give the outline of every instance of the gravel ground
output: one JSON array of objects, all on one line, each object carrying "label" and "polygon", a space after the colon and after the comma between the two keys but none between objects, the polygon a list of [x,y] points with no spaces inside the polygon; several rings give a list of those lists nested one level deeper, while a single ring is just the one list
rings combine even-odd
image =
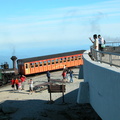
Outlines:
[{"label": "gravel ground", "polygon": [[[80,106],[76,104],[78,91],[79,85],[79,83],[83,81],[83,79],[78,79],[79,68],[75,68],[73,69],[74,73],[74,82],[72,83],[65,83],[66,87],[66,90],[64,98],[65,102],[63,104],[62,93],[52,93],[52,98],[53,102],[50,102],[50,96],[47,90],[35,92],[31,95],[29,93],[28,88],[29,90],[28,82],[27,82],[30,78],[31,77],[27,77],[27,79],[24,91],[17,92],[12,90],[11,86],[4,87],[0,89],[0,99],[1,105],[5,105],[10,106],[17,108],[17,111],[11,114],[7,114],[9,117],[9,120],[61,120],[78,120],[78,118],[78,116],[75,116],[75,112],[74,114],[72,114],[75,109],[78,108],[77,110],[79,109],[76,105],[80,107]],[[34,80],[34,85],[37,85],[48,81],[47,80],[45,73],[40,75],[32,76],[33,82]],[[56,72],[51,72],[51,78],[54,79],[62,79],[62,75],[61,77],[62,71],[54,71]],[[91,108],[90,105],[87,105],[87,107]],[[80,120],[82,120],[83,117],[80,118],[79,119]],[[4,119],[7,120],[8,120],[8,119]],[[70,116],[71,115],[73,116]]]}]

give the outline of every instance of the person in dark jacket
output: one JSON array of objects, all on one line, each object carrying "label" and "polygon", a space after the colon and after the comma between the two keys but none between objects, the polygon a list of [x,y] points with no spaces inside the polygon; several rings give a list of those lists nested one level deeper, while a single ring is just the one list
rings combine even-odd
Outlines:
[{"label": "person in dark jacket", "polygon": [[48,79],[48,83],[50,80],[50,73],[51,72],[47,71],[46,75]]},{"label": "person in dark jacket", "polygon": [[70,82],[73,82],[73,72],[70,68],[69,75],[70,73]]}]

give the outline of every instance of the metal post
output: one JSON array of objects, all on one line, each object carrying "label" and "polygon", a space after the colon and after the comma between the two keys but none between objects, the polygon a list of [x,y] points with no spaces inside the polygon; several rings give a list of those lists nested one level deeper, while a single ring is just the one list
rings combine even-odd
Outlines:
[{"label": "metal post", "polygon": [[50,94],[50,101],[52,101],[51,91]]},{"label": "metal post", "polygon": [[64,104],[64,87],[62,83],[62,90],[63,102]]}]

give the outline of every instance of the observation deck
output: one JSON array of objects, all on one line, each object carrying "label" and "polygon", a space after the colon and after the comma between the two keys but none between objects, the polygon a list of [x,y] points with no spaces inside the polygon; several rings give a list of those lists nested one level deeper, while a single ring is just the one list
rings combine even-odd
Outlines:
[{"label": "observation deck", "polygon": [[[104,51],[97,51],[91,47],[89,51],[85,51],[83,55],[83,59],[84,63],[83,68],[84,78],[84,82],[80,83],[80,85],[78,95],[77,103],[90,103],[91,105],[97,113],[101,118],[103,120],[120,120],[120,116],[119,112],[120,108],[120,92],[119,94],[120,88],[120,47],[119,45],[115,46],[111,45],[111,46],[106,44],[106,46],[104,49]],[[101,55],[104,54],[104,56]],[[93,59],[94,57],[94,61]]]}]

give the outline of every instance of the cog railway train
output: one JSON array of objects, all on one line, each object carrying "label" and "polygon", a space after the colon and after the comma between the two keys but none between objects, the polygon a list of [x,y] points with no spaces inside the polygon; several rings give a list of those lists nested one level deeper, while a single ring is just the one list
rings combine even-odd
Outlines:
[{"label": "cog railway train", "polygon": [[[78,65],[83,65],[83,61],[82,57],[83,53],[85,50],[77,50],[79,51],[75,51],[63,53],[49,55],[36,57],[22,59],[18,59],[16,64],[16,58],[17,60],[16,56],[12,56],[11,58],[13,62],[13,68],[11,69],[9,69],[9,67],[7,63],[5,64],[4,65],[0,70],[0,85],[2,85],[8,83],[9,83],[13,76],[22,75],[27,75],[25,76],[29,75],[43,72],[50,71],[54,70],[63,69],[65,66],[69,68],[69,67],[80,66]],[[17,67],[16,69],[16,65],[17,63]],[[6,66],[8,67],[5,67]]]}]

